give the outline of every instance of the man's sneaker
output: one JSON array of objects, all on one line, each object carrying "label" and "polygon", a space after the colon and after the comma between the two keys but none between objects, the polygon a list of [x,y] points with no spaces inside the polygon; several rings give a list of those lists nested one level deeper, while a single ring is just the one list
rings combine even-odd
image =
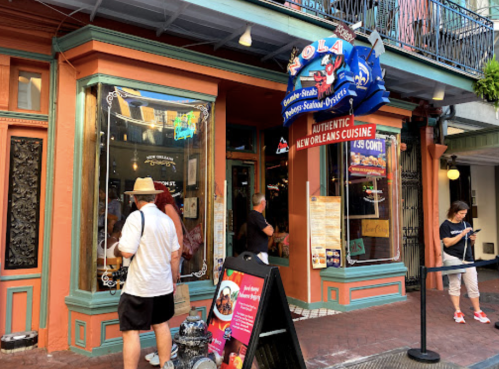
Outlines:
[{"label": "man's sneaker", "polygon": [[486,324],[490,323],[490,321],[489,319],[483,311],[479,311],[481,312],[475,312],[474,315],[474,319],[480,321],[482,323],[486,323]]},{"label": "man's sneaker", "polygon": [[466,323],[464,319],[464,315],[463,313],[459,311],[460,312],[455,312],[454,317],[455,322],[457,323],[464,324]]},{"label": "man's sneaker", "polygon": [[158,352],[156,351],[151,353],[150,353],[145,356],[145,360],[149,362],[150,362],[150,361],[153,357],[158,355]]},{"label": "man's sneaker", "polygon": [[[151,365],[154,366],[158,366],[160,365],[160,361],[159,356],[157,352],[155,352],[153,356],[148,360]],[[172,345],[171,355],[171,359],[173,359],[177,357],[178,350],[178,346],[175,344]]]}]

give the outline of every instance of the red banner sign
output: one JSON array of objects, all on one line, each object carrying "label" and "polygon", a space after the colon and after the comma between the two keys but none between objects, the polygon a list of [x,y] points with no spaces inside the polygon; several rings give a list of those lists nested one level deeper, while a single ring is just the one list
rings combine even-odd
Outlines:
[{"label": "red banner sign", "polygon": [[370,139],[374,139],[376,134],[376,124],[369,124],[354,126],[354,115],[349,115],[314,124],[312,127],[312,134],[297,140],[296,144],[296,148],[298,151],[318,146],[343,142]]}]

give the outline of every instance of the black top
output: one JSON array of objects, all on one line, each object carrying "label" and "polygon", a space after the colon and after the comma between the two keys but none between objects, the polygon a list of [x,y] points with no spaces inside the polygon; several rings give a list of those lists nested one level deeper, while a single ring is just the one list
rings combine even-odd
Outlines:
[{"label": "black top", "polygon": [[262,230],[269,225],[261,213],[255,210],[251,210],[248,216],[247,221],[247,245],[248,251],[252,252],[256,254],[263,252],[268,253],[268,236]]},{"label": "black top", "polygon": [[[459,242],[452,246],[448,247],[444,247],[444,252],[452,256],[454,256],[462,260],[466,242],[467,244],[465,261],[473,261],[472,251],[471,246],[471,241],[469,237],[472,231],[471,231],[462,238]],[[470,226],[468,223],[464,222],[457,223],[453,223],[446,219],[440,226],[440,239],[442,240],[445,238],[452,238],[456,236]]]}]

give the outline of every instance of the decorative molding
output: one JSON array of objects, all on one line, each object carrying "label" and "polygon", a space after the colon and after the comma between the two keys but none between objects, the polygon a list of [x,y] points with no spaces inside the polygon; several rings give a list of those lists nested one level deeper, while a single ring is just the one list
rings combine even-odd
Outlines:
[{"label": "decorative molding", "polygon": [[[327,291],[327,301],[330,302],[334,302],[338,303],[339,301],[339,288],[337,287],[332,287],[328,286]],[[334,291],[336,294],[336,298],[334,299],[331,298],[331,293]]]},{"label": "decorative molding", "polygon": [[[79,320],[75,320],[75,345],[85,348],[86,346],[86,322],[84,321]],[[81,336],[81,327],[83,327],[83,339]]]},{"label": "decorative molding", "polygon": [[182,48],[128,34],[90,25],[88,25],[57,39],[54,38],[53,47],[54,52],[66,51],[91,41],[97,41],[144,52],[174,59],[206,66],[239,74],[285,84],[287,84],[288,78],[287,74],[245,64]]},{"label": "decorative molding", "polygon": [[395,263],[390,263],[374,265],[343,268],[331,268],[323,269],[320,273],[322,280],[335,282],[346,283],[371,280],[376,280],[388,278],[405,276],[407,269],[403,263],[399,262]]},{"label": "decorative molding", "polygon": [[38,138],[16,137],[11,137],[9,182],[7,231],[5,255],[5,269],[21,269],[38,267],[38,249],[40,200],[41,172],[41,167],[43,144],[43,140]]},{"label": "decorative molding", "polygon": [[15,287],[7,288],[6,321],[5,329],[5,333],[8,334],[12,333],[13,302],[13,293],[27,292],[26,311],[26,316],[25,331],[32,331],[32,320],[33,298],[33,286],[25,286],[23,287]]},{"label": "decorative molding", "polygon": [[41,61],[46,62],[50,62],[54,60],[52,56],[50,55],[43,54],[14,49],[0,47],[0,54],[3,54],[11,56],[25,59],[29,59]]},{"label": "decorative molding", "polygon": [[147,91],[174,95],[198,100],[202,100],[211,102],[215,102],[217,96],[167,86],[156,84],[115,76],[99,73],[97,73],[78,80],[79,87],[80,86],[88,87],[100,83],[130,88],[138,90],[147,90]]},{"label": "decorative molding", "polygon": [[393,98],[390,98],[390,104],[389,102],[386,106],[398,108],[410,111],[414,111],[419,105],[420,104],[417,104],[401,100]]},{"label": "decorative molding", "polygon": [[52,60],[50,68],[50,84],[49,107],[49,114],[47,138],[47,145],[45,195],[45,206],[44,227],[42,245],[42,274],[41,283],[40,306],[40,328],[46,328],[47,326],[49,281],[51,241],[52,229],[53,193],[55,157],[56,110],[57,92],[57,75],[58,65],[56,60]]},{"label": "decorative molding", "polygon": [[41,273],[36,273],[38,274],[30,274],[16,275],[4,276],[0,276],[0,281],[13,281],[22,280],[37,279],[41,278]]},{"label": "decorative molding", "polygon": [[106,339],[106,330],[107,326],[115,325],[119,325],[119,319],[115,319],[111,320],[101,321],[101,345],[105,344],[103,343],[108,343],[112,342],[118,338],[116,338]]},{"label": "decorative molding", "polygon": [[[377,284],[371,284],[362,286],[352,287],[349,288],[349,299],[350,303],[355,303],[369,300],[375,297],[378,297],[392,295],[396,295],[401,296],[402,294],[402,282],[400,281],[394,281],[396,282],[392,282]],[[382,287],[395,286],[393,285],[398,286],[398,293],[394,294],[388,294],[362,298],[352,300],[352,293],[353,291],[364,290],[368,290]]]},{"label": "decorative molding", "polygon": [[29,120],[23,119],[19,119],[15,118],[15,119],[3,117],[0,117],[0,123],[5,122],[10,125],[34,126],[37,127],[48,128],[48,123],[45,121]]}]

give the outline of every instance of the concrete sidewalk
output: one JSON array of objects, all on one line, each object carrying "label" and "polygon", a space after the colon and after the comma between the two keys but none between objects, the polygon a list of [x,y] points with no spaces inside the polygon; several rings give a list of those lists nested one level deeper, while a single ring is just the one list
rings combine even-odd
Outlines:
[{"label": "concrete sidewalk", "polygon": [[[304,357],[309,369],[323,369],[347,363],[374,360],[377,355],[393,350],[420,347],[420,292],[408,293],[408,301],[312,319],[296,321],[295,325]],[[470,301],[464,296],[461,301],[461,309],[466,314],[467,324],[456,324],[453,320],[453,309],[446,291],[427,291],[427,348],[440,354],[442,361],[464,367],[473,366],[473,369],[499,368],[499,330],[494,328],[494,322],[499,321],[499,278],[479,283],[482,296],[482,308],[488,315],[493,324],[483,324],[474,320]],[[123,367],[121,354],[115,354],[94,358],[89,358],[67,351],[53,353],[49,355],[41,349],[7,355],[0,354],[0,369],[39,368],[70,368],[107,369]],[[138,367],[143,369],[152,367],[142,358]],[[144,349],[142,355],[149,353],[153,349]],[[421,364],[421,368],[429,366]]]}]

